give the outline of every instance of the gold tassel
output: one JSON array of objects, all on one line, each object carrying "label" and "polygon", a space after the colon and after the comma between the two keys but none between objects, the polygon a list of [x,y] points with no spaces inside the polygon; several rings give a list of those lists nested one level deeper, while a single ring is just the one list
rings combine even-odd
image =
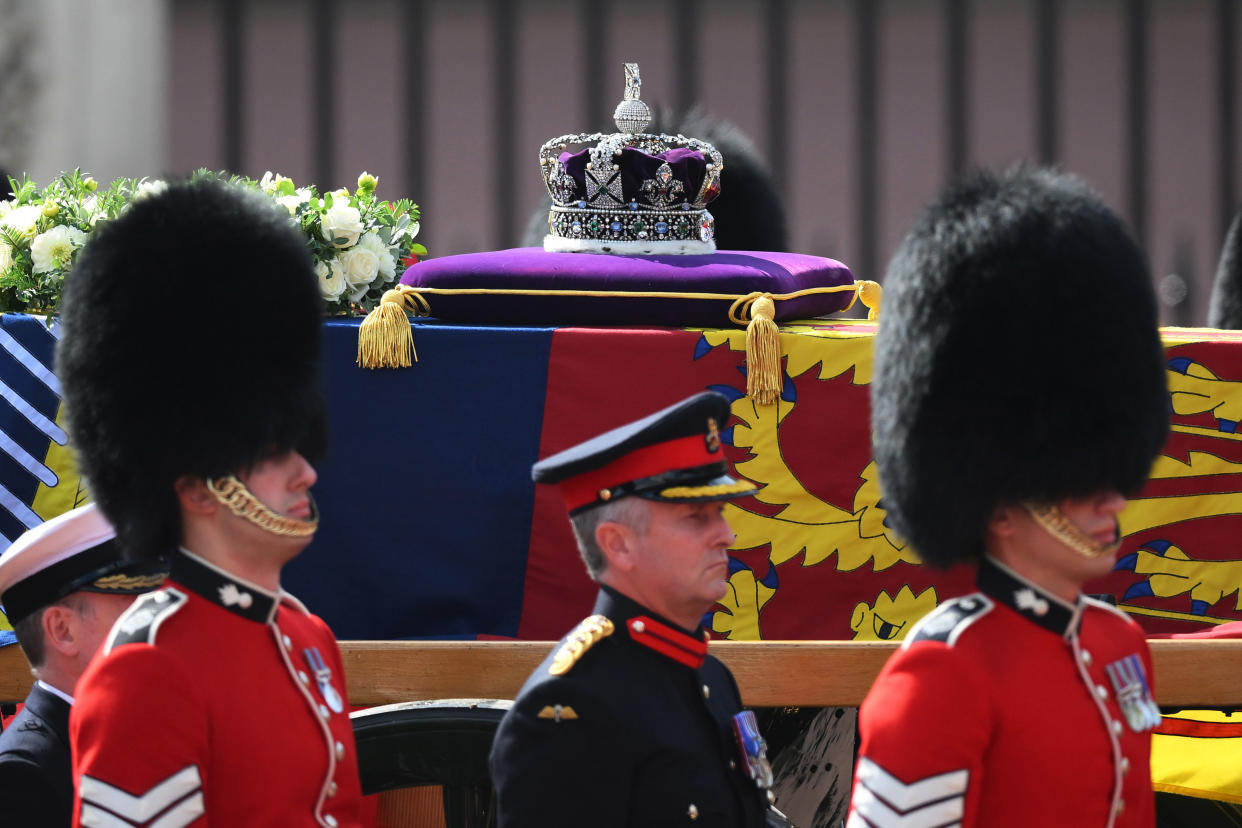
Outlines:
[{"label": "gold tassel", "polygon": [[774,320],[775,304],[770,295],[763,294],[754,299],[750,306],[750,320],[747,326],[746,342],[747,396],[762,406],[776,403],[781,391],[781,361],[779,329]]},{"label": "gold tassel", "polygon": [[858,297],[868,309],[867,320],[876,320],[879,313],[883,290],[878,282],[863,280],[858,283]]},{"label": "gold tassel", "polygon": [[414,291],[404,286],[385,292],[379,305],[369,313],[360,326],[357,356],[357,365],[367,369],[388,368],[408,368],[418,359],[414,345],[411,325],[405,309],[407,297],[425,306],[426,302]]}]

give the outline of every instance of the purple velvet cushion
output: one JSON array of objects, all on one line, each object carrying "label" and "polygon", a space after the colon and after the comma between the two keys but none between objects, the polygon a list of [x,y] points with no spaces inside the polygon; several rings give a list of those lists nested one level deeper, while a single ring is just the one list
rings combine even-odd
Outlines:
[{"label": "purple velvet cushion", "polygon": [[[459,295],[425,294],[433,317],[453,322],[571,325],[634,325],[727,327],[732,299],[593,297],[549,295],[511,295],[504,291],[539,290],[682,292],[742,295],[757,291],[780,295],[810,288],[854,284],[852,274],[844,264],[827,258],[792,253],[723,251],[707,255],[626,256],[580,253],[552,253],[534,247],[442,257],[415,264],[400,279],[405,286],[445,289],[487,289],[496,293]],[[850,304],[852,292],[836,292],[776,301],[776,320],[806,319],[839,311]]]}]

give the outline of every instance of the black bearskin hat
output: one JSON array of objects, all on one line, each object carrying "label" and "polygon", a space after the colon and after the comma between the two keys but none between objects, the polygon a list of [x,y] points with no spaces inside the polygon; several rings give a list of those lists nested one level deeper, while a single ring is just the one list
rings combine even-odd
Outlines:
[{"label": "black bearskin hat", "polygon": [[1242,329],[1242,211],[1238,212],[1232,221],[1223,246],[1213,288],[1209,310],[1208,324],[1213,327],[1233,330]]},{"label": "black bearskin hat", "polygon": [[180,542],[180,511],[173,484],[180,476],[218,477],[243,471],[268,455],[296,448],[314,456],[323,446],[326,414],[318,382],[322,306],[307,244],[284,210],[259,194],[204,177],[134,202],[123,215],[96,230],[65,282],[61,338],[56,351],[56,370],[62,383],[71,441],[94,499],[115,526],[124,554],[138,558],[167,553]]},{"label": "black bearskin hat", "polygon": [[1168,433],[1168,403],[1164,352],[1158,335],[1156,303],[1145,258],[1122,223],[1079,179],[1047,169],[1021,166],[1003,174],[977,173],[943,193],[919,218],[894,255],[887,274],[871,386],[873,448],[880,475],[882,502],[892,525],[930,565],[945,567],[981,554],[987,524],[997,506],[1050,502],[1112,490],[1131,495],[1141,488]]}]

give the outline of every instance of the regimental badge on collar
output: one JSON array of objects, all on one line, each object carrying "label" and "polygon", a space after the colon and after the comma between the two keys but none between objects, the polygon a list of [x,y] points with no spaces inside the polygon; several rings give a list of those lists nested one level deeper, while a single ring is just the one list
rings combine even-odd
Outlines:
[{"label": "regimental badge on collar", "polygon": [[1152,696],[1141,658],[1135,653],[1108,664],[1105,669],[1113,686],[1120,708],[1131,730],[1138,732],[1150,730],[1158,726],[1161,721],[1160,711]]},{"label": "regimental badge on collar", "polygon": [[331,670],[327,665],[317,647],[310,647],[303,650],[304,659],[314,675],[320,694],[329,708],[335,713],[341,713],[344,709],[343,699],[331,682]]},{"label": "regimental badge on collar", "polygon": [[766,743],[759,731],[756,719],[753,711],[748,710],[735,714],[732,718],[732,724],[742,762],[741,767],[760,789],[769,790],[773,783],[773,771],[766,755]]}]

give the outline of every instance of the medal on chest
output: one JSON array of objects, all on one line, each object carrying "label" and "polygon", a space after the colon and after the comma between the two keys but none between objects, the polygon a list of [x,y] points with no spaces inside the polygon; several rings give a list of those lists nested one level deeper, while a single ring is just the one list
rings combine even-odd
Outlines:
[{"label": "medal on chest", "polygon": [[329,708],[335,713],[341,713],[344,709],[343,699],[331,682],[331,670],[326,664],[317,646],[303,649],[303,656],[315,679],[320,694]]},{"label": "medal on chest", "polygon": [[1141,658],[1135,653],[1108,664],[1105,669],[1112,684],[1120,709],[1130,728],[1135,732],[1143,732],[1157,727],[1161,721],[1160,710],[1152,697]]},{"label": "medal on chest", "polygon": [[754,713],[748,710],[735,714],[732,718],[732,725],[741,758],[741,766],[745,773],[761,789],[768,790],[773,783],[773,772],[766,755],[766,743],[759,731]]}]

